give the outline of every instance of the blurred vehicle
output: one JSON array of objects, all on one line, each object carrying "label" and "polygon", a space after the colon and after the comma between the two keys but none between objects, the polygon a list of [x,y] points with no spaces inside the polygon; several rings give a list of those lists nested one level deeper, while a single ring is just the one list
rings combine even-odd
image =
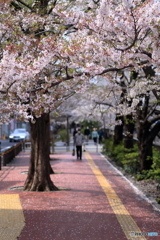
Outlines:
[{"label": "blurred vehicle", "polygon": [[29,140],[30,139],[30,135],[29,132],[26,131],[26,129],[20,128],[16,129],[9,135],[9,141],[11,142],[18,141]]}]

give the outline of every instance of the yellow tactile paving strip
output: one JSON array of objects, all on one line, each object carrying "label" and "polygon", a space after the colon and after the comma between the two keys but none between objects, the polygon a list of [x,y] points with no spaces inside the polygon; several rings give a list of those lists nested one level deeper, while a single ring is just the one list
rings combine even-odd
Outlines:
[{"label": "yellow tactile paving strip", "polygon": [[23,212],[18,194],[0,194],[0,240],[15,240],[19,239],[17,238],[20,234],[25,224],[25,220],[24,217]]},{"label": "yellow tactile paving strip", "polygon": [[100,184],[108,199],[109,203],[113,210],[122,229],[128,240],[143,240],[147,239],[143,236],[133,236],[132,238],[131,232],[141,233],[141,231],[136,223],[130,215],[130,214],[127,210],[123,204],[121,200],[116,193],[108,181],[104,176],[97,166],[90,155],[91,154],[85,153],[85,156],[88,161],[91,168],[96,177]]}]

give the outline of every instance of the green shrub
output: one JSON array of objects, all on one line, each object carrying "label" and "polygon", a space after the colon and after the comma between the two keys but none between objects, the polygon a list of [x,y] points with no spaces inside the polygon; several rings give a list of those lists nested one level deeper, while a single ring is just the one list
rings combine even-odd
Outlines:
[{"label": "green shrub", "polygon": [[126,149],[124,146],[123,140],[119,145],[114,146],[112,137],[109,139],[105,140],[104,146],[103,148],[104,152],[114,160],[118,166],[120,166],[124,168],[126,172],[130,173],[134,173],[138,171],[139,164],[138,161],[138,148],[136,144],[135,145],[133,149]]},{"label": "green shrub", "polygon": [[125,150],[125,149],[122,143],[118,145],[113,147],[113,152],[112,152],[114,159],[114,160],[118,166],[124,167],[123,166],[122,160],[123,161],[124,160]]},{"label": "green shrub", "polygon": [[113,148],[113,139],[111,138],[107,139],[105,139],[103,143],[103,151],[106,155],[111,156],[112,156]]},{"label": "green shrub", "polygon": [[105,139],[103,148],[104,154],[105,152],[107,156],[111,157],[112,160],[116,162],[117,165],[123,167],[126,172],[130,174],[134,174],[137,181],[138,180],[139,181],[145,179],[145,180],[149,179],[153,179],[157,180],[158,183],[160,183],[160,157],[159,150],[157,150],[154,146],[153,149],[153,161],[152,168],[149,170],[144,170],[140,173],[138,173],[139,171],[139,153],[138,146],[135,142],[133,149],[127,149],[124,147],[123,140],[119,145],[115,146],[114,146],[113,142],[113,138],[111,138],[106,140]]},{"label": "green shrub", "polygon": [[139,174],[138,173],[135,177],[136,180],[139,181],[144,180],[145,179],[145,175]]},{"label": "green shrub", "polygon": [[141,173],[141,174],[136,175],[136,180],[140,180],[155,179],[159,184],[160,182],[160,168],[156,168],[158,169],[143,170]]},{"label": "green shrub", "polygon": [[101,127],[101,123],[99,121],[89,120],[84,120],[79,123],[82,127],[83,125],[82,132],[84,132],[84,129],[88,126],[91,131],[94,129],[92,128],[97,128]]},{"label": "green shrub", "polygon": [[159,150],[157,150],[154,146],[153,148],[153,161],[152,168],[149,170],[143,170],[142,173],[144,175],[144,179],[154,179],[158,181],[156,182],[160,182],[160,163]]},{"label": "green shrub", "polygon": [[156,200],[159,205],[160,203],[160,198],[157,198]]},{"label": "green shrub", "polygon": [[159,150],[157,150],[154,146],[153,148],[153,160],[152,169],[160,169],[160,157]]},{"label": "green shrub", "polygon": [[124,154],[124,160],[122,160],[123,167],[126,172],[131,174],[136,173],[138,172],[139,168],[139,163],[138,154],[139,156],[138,152],[134,152],[133,150],[132,148],[132,150],[133,152],[127,153]]},{"label": "green shrub", "polygon": [[65,129],[61,129],[63,130],[59,130],[58,133],[60,137],[60,140],[64,142],[68,141],[67,140],[67,130]]}]

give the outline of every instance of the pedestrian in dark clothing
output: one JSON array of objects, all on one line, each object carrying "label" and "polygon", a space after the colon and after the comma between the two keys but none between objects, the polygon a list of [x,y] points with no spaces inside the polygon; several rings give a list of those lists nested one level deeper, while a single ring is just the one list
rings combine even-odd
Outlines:
[{"label": "pedestrian in dark clothing", "polygon": [[82,147],[84,139],[84,135],[80,132],[80,129],[77,130],[79,131],[75,134],[74,141],[74,145],[76,146],[76,150],[77,160],[79,159],[82,160]]},{"label": "pedestrian in dark clothing", "polygon": [[103,136],[103,130],[101,129],[98,130],[99,140],[99,144],[103,143],[102,142]]},{"label": "pedestrian in dark clothing", "polygon": [[90,130],[88,126],[87,127],[84,131],[84,134],[86,142],[88,143],[89,138],[90,134]]}]

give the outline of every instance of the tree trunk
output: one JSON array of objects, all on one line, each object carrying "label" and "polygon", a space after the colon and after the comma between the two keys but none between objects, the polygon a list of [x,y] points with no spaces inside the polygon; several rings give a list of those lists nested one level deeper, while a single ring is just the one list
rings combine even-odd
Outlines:
[{"label": "tree trunk", "polygon": [[140,155],[139,153],[140,163],[140,171],[144,170],[148,170],[150,169],[153,162],[152,155],[152,146],[153,140],[148,137],[150,137],[150,133],[149,129],[150,129],[147,125],[142,122],[141,122],[138,124],[137,131],[138,144]]},{"label": "tree trunk", "polygon": [[155,125],[151,128],[151,124],[148,122],[147,126],[142,128],[143,132],[142,132],[144,136],[143,136],[141,141],[142,141],[140,145],[140,150],[141,150],[140,154],[141,162],[141,169],[151,169],[151,167],[153,163],[152,154],[152,150],[153,142],[158,133],[159,133],[160,129],[160,121],[154,121],[151,123]]},{"label": "tree trunk", "polygon": [[[116,145],[120,144],[120,143],[123,139],[123,124],[122,122],[122,124],[118,125],[115,126],[114,133],[114,145]],[[116,120],[116,121],[121,120],[123,122],[123,118],[124,117],[118,117],[117,115]]]},{"label": "tree trunk", "polygon": [[[143,100],[143,102],[141,101],[137,110],[137,133],[138,145],[140,153],[139,155],[140,161],[140,171],[150,169],[153,162],[152,155],[152,145],[155,135],[155,131],[151,133],[151,125],[147,118],[149,111],[149,95],[146,95]],[[154,135],[154,137],[152,136]]]},{"label": "tree trunk", "polygon": [[124,147],[128,149],[134,148],[133,147],[134,144],[133,139],[134,126],[135,126],[131,113],[130,115],[127,115],[125,120],[124,123],[125,136],[124,139]]},{"label": "tree trunk", "polygon": [[44,113],[40,118],[37,118],[35,123],[30,122],[31,130],[31,150],[30,163],[28,175],[25,183],[24,190],[31,191],[49,191],[58,190],[58,189],[53,183],[50,178],[50,174],[51,168],[49,160],[49,150],[48,145],[51,143],[48,141],[49,133],[49,114]]},{"label": "tree trunk", "polygon": [[152,143],[150,143],[146,141],[142,142],[139,148],[140,150],[140,171],[144,170],[148,170],[151,169],[152,163],[153,165],[152,152]]},{"label": "tree trunk", "polygon": [[55,173],[52,168],[50,164],[51,159],[50,156],[50,143],[51,139],[50,132],[50,115],[49,117],[49,123],[47,124],[48,130],[47,132],[46,130],[46,136],[48,140],[48,146],[47,144],[48,150],[49,163],[49,167],[50,169],[49,170],[50,174],[54,174]]}]

